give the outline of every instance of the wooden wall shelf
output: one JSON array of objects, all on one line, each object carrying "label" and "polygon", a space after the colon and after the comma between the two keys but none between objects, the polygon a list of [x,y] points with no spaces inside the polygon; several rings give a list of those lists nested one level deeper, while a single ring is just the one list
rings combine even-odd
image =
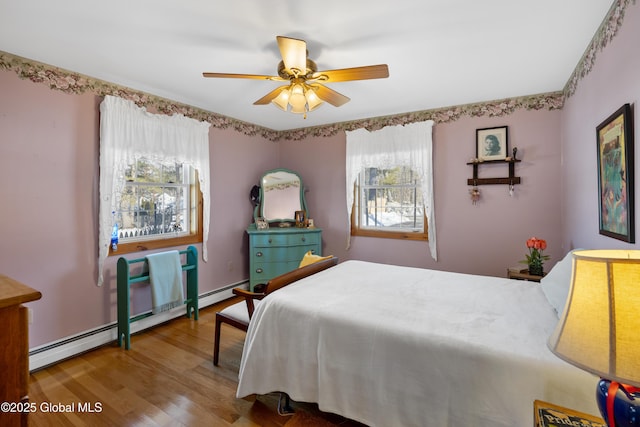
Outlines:
[{"label": "wooden wall shelf", "polygon": [[[515,163],[522,161],[518,159],[508,158],[503,160],[477,161],[468,162],[467,165],[473,165],[473,177],[467,180],[468,185],[476,186],[483,185],[492,185],[496,184],[511,185],[521,184],[521,178],[515,176]],[[478,178],[478,167],[485,164],[508,164],[509,176],[502,178]]]}]

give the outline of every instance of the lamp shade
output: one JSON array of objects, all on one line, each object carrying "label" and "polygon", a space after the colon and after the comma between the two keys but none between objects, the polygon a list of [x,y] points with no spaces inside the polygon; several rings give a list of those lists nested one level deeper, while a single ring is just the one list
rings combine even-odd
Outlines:
[{"label": "lamp shade", "polygon": [[640,250],[582,250],[573,252],[573,270],[568,298],[564,310],[556,328],[548,343],[549,349],[559,357],[570,363],[604,378],[640,388]]}]

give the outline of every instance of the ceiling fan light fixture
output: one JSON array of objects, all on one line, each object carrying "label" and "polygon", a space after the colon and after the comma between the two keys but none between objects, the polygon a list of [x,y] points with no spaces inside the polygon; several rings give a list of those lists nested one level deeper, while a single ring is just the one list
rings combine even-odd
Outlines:
[{"label": "ceiling fan light fixture", "polygon": [[323,104],[323,102],[318,96],[315,91],[312,87],[308,87],[305,93],[305,96],[308,107],[308,111],[312,111],[314,110]]},{"label": "ceiling fan light fixture", "polygon": [[204,72],[203,76],[209,78],[238,78],[277,81],[288,81],[289,85],[276,88],[261,98],[254,102],[254,105],[265,105],[272,103],[283,111],[301,114],[306,118],[306,113],[314,110],[326,102],[335,107],[340,107],[351,99],[324,85],[328,83],[385,78],[389,77],[388,65],[384,64],[318,71],[316,63],[308,58],[306,41],[278,35],[276,38],[282,59],[277,66],[278,76],[250,74],[218,73]]},{"label": "ceiling fan light fixture", "polygon": [[305,89],[301,83],[293,82],[290,88],[291,90],[291,96],[296,95],[300,95],[304,96]]},{"label": "ceiling fan light fixture", "polygon": [[278,95],[278,96],[271,101],[272,103],[282,110],[286,112],[288,108],[290,93],[289,87],[283,87],[283,88]]},{"label": "ceiling fan light fixture", "polygon": [[292,99],[290,103],[291,107],[291,112],[297,114],[303,114],[307,112],[306,106],[306,102],[303,95],[298,96],[292,96]]},{"label": "ceiling fan light fixture", "polygon": [[301,84],[297,83],[293,83],[291,89],[291,93],[289,99],[289,103],[291,106],[291,112],[298,114],[306,113],[306,105],[307,101],[305,97],[305,92],[304,88]]}]

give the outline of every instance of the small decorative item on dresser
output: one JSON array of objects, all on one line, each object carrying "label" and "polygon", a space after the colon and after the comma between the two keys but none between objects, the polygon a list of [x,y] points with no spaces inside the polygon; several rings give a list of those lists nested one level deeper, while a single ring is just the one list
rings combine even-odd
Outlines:
[{"label": "small decorative item on dresser", "polygon": [[305,211],[301,210],[297,210],[296,212],[295,210],[295,219],[296,227],[300,228],[304,228],[306,225],[306,215]]},{"label": "small decorative item on dresser", "polygon": [[548,260],[550,257],[546,255],[543,255],[543,250],[546,249],[547,245],[546,241],[535,237],[532,237],[526,241],[526,245],[529,250],[529,254],[526,255],[526,259],[520,262],[528,265],[529,270],[529,274],[536,276],[543,276],[543,267],[544,261]]}]

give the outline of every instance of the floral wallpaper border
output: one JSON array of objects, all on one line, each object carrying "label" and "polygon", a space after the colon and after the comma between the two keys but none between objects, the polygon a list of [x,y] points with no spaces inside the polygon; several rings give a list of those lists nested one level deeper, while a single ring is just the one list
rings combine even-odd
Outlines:
[{"label": "floral wallpaper border", "polygon": [[595,63],[597,53],[603,50],[613,39],[621,27],[626,9],[630,3],[636,4],[636,0],[616,0],[598,29],[591,42],[569,79],[563,91],[565,98],[571,97],[575,92],[579,81],[590,73]]},{"label": "floral wallpaper border", "polygon": [[562,91],[554,92],[430,110],[426,110],[313,127],[281,131],[273,130],[156,96],[96,79],[0,51],[0,70],[14,71],[20,78],[47,85],[53,90],[57,90],[70,94],[94,93],[99,96],[111,95],[134,101],[137,105],[166,114],[179,114],[199,120],[209,122],[215,128],[225,129],[229,128],[250,136],[260,136],[270,141],[287,140],[302,140],[308,137],[322,137],[331,136],[340,132],[363,128],[374,130],[389,126],[431,120],[437,123],[446,123],[456,121],[462,116],[477,117],[498,117],[508,115],[519,109],[534,110],[546,109],[551,110],[562,108],[566,99],[574,94],[579,81],[587,75],[593,67],[597,54],[614,38],[622,24],[625,10],[632,1],[634,5],[637,0],[616,0],[594,36],[591,42]]}]

